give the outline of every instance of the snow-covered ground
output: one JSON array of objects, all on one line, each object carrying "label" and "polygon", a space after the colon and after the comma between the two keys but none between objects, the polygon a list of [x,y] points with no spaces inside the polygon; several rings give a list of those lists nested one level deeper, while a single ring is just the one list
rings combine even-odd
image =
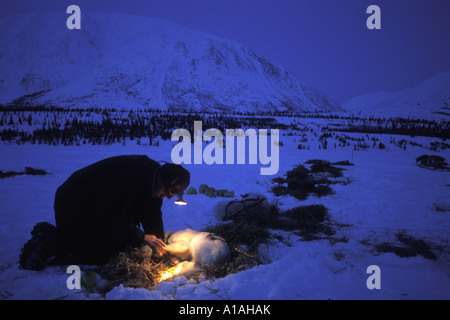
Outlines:
[{"label": "snow-covered ground", "polygon": [[[0,145],[0,171],[21,171],[27,166],[48,170],[51,175],[39,176],[23,175],[0,179],[0,298],[9,299],[263,299],[450,299],[449,239],[450,172],[424,169],[416,165],[415,158],[423,154],[432,154],[431,150],[410,146],[405,150],[389,144],[390,136],[377,136],[390,148],[383,150],[352,151],[351,147],[324,150],[312,146],[310,150],[299,150],[293,136],[280,136],[283,145],[280,149],[280,171],[274,176],[260,176],[260,165],[185,165],[191,171],[191,185],[198,189],[203,182],[217,189],[234,190],[236,195],[251,192],[262,192],[271,200],[278,200],[282,209],[311,204],[323,204],[328,208],[332,221],[345,225],[337,229],[338,236],[348,237],[348,242],[331,243],[327,240],[301,241],[300,237],[284,232],[284,241],[272,245],[264,249],[271,262],[221,279],[206,279],[198,283],[182,277],[162,283],[154,290],[127,288],[119,285],[103,296],[84,290],[69,290],[66,285],[68,275],[64,267],[50,267],[42,271],[20,270],[18,264],[20,249],[30,237],[30,231],[37,222],[44,221],[54,223],[53,200],[55,190],[73,171],[107,157],[122,154],[146,154],[152,159],[169,161],[173,143],[163,141],[160,146],[144,147],[131,143],[106,146],[92,146]],[[320,198],[313,196],[302,202],[289,196],[276,197],[269,191],[275,176],[282,176],[295,165],[303,163],[310,159],[324,159],[332,161],[348,160],[356,165],[345,167],[344,176],[352,181],[347,185],[339,184],[331,185],[336,193]],[[171,200],[165,200],[163,207],[165,229],[174,231],[189,228],[197,230],[218,223],[212,214],[213,205],[224,198],[210,198],[202,194],[185,196],[188,206],[175,206]],[[395,240],[395,234],[403,230],[409,235],[427,242],[439,259],[430,260],[420,256],[403,258],[391,253],[378,253],[372,245]],[[381,289],[368,289],[366,282],[370,275],[366,271],[371,264],[379,266],[381,273]],[[437,138],[406,138],[428,144]],[[450,153],[448,149],[437,153],[450,161]]]}]

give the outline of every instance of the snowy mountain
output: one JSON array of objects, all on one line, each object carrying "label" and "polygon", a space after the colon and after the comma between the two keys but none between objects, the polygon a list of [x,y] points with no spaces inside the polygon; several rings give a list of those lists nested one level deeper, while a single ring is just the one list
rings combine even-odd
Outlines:
[{"label": "snowy mountain", "polygon": [[421,83],[415,87],[392,93],[382,92],[355,97],[346,102],[342,105],[346,110],[366,115],[383,116],[394,116],[424,118],[426,119],[433,118],[440,119],[438,118],[450,119],[450,70],[436,76]]},{"label": "snowy mountain", "polygon": [[0,20],[0,103],[14,102],[74,107],[113,107],[154,108],[171,110],[260,111],[276,110],[285,111],[340,111],[341,107],[318,90],[310,88],[287,70],[274,64],[240,44],[187,28],[170,21],[128,15],[81,12],[81,30],[70,30],[65,26],[68,15],[64,13],[32,14],[8,17]]}]

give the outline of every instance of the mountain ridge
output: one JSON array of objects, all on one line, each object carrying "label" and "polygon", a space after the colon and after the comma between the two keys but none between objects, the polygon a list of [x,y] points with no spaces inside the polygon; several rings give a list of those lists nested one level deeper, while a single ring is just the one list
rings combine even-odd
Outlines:
[{"label": "mountain ridge", "polygon": [[31,14],[0,19],[0,45],[0,72],[0,103],[44,104],[68,107],[123,107],[152,108],[176,111],[184,110],[233,111],[342,111],[341,106],[317,89],[311,88],[286,69],[276,65],[241,44],[182,26],[169,20],[114,14],[82,12],[81,30],[69,30],[64,26],[67,16],[48,13],[43,15]]}]

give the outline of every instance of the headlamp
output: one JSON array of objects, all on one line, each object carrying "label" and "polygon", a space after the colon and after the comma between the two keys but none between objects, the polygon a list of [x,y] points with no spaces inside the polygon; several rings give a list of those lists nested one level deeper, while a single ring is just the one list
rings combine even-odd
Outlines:
[{"label": "headlamp", "polygon": [[183,191],[181,192],[176,195],[178,198],[175,202],[175,204],[180,205],[187,205],[187,203],[183,198],[183,196],[182,198],[184,192]]}]

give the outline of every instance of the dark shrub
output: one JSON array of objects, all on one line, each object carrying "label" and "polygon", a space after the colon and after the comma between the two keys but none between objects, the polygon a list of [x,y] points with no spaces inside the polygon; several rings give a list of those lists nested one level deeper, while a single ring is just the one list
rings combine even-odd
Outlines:
[{"label": "dark shrub", "polygon": [[30,175],[44,175],[48,174],[45,170],[41,169],[37,169],[29,167],[25,167],[25,174]]},{"label": "dark shrub", "polygon": [[310,171],[302,165],[298,165],[298,166],[291,170],[287,172],[287,178],[288,180],[293,178],[294,179],[306,179],[310,173]]},{"label": "dark shrub", "polygon": [[315,192],[319,197],[329,195],[334,193],[334,190],[330,187],[326,185],[320,185],[315,188]]}]

